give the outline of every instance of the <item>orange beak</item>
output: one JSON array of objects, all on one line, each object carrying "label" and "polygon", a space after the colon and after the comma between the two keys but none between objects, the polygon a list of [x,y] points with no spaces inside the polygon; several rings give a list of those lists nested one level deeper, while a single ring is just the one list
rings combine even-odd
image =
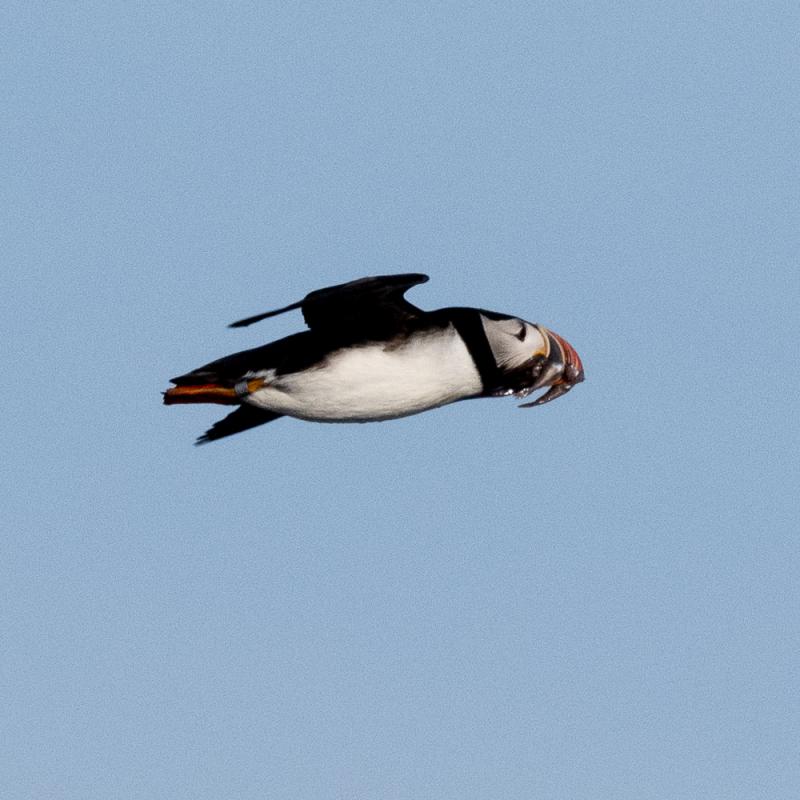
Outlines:
[{"label": "orange beak", "polygon": [[548,344],[548,351],[544,358],[543,367],[537,379],[529,391],[533,391],[546,386],[550,387],[548,391],[534,401],[519,406],[524,408],[542,405],[555,399],[565,394],[574,386],[584,380],[584,371],[581,359],[572,345],[560,336],[542,326],[537,326]]}]

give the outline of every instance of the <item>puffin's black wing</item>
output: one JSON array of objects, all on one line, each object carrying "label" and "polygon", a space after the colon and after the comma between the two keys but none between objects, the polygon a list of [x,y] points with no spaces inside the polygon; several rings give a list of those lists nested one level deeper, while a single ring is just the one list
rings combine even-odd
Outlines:
[{"label": "puffin's black wing", "polygon": [[418,316],[422,311],[404,299],[403,295],[409,288],[429,280],[427,275],[415,273],[368,277],[346,283],[313,291],[302,300],[281,308],[234,322],[230,327],[244,327],[266,318],[295,309],[301,309],[305,320],[312,331],[334,330],[372,330],[377,328],[383,331],[401,328],[404,322]]},{"label": "puffin's black wing", "polygon": [[195,444],[200,445],[232,435],[272,421],[281,417],[281,414],[248,405],[242,405],[222,419],[216,422],[212,427],[196,440]]}]

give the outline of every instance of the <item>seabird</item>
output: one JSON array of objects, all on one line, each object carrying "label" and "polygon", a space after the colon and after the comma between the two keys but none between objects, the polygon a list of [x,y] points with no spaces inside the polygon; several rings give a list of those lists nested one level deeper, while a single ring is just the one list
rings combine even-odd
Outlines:
[{"label": "seabird", "polygon": [[476,308],[451,307],[425,312],[404,299],[405,291],[430,279],[426,275],[416,273],[368,277],[314,291],[298,302],[235,322],[228,327],[241,327],[299,308],[309,329],[256,348],[236,353],[171,379],[174,385],[164,393],[164,404],[214,403],[238,407],[199,438],[197,444],[217,440],[286,416],[318,422],[366,422],[400,418],[468,398],[510,396],[523,398],[546,386],[549,391],[520,407],[539,406],[562,395],[584,379],[583,363],[574,348],[563,338],[543,326],[509,315]]}]

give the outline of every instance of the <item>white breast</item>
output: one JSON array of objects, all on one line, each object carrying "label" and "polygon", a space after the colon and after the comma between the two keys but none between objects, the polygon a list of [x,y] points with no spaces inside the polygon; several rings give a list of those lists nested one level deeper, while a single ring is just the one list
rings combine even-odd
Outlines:
[{"label": "white breast", "polygon": [[483,385],[468,350],[453,327],[446,330],[412,337],[399,346],[374,344],[335,351],[320,365],[304,371],[274,377],[262,388],[248,397],[249,403],[277,412],[304,419],[320,421],[366,421],[388,419],[410,415],[479,393]]}]

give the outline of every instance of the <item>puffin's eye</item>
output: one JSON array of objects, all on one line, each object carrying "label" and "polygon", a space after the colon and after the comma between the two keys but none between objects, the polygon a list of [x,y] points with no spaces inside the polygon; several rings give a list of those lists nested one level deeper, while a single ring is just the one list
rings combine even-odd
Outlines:
[{"label": "puffin's eye", "polygon": [[527,328],[523,325],[518,333],[515,334],[516,338],[517,338],[521,341],[524,341],[526,337],[527,332]]}]

